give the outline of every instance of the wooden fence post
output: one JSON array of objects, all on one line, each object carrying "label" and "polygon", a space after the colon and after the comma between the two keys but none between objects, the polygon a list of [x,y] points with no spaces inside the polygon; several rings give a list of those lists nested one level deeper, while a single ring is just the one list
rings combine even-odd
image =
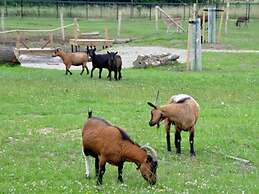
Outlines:
[{"label": "wooden fence post", "polygon": [[157,33],[158,31],[158,6],[156,6],[155,9],[155,27]]},{"label": "wooden fence post", "polygon": [[202,26],[202,43],[203,43],[207,42],[205,40],[205,24],[206,26],[205,22],[205,18],[206,20],[205,16],[206,18],[205,11],[203,11],[203,15]]},{"label": "wooden fence post", "polygon": [[119,39],[121,31],[121,27],[122,13],[120,9],[118,12],[118,23],[117,36]]},{"label": "wooden fence post", "polygon": [[49,35],[49,42],[51,48],[53,45],[53,32],[50,32]]},{"label": "wooden fence post", "polygon": [[4,31],[5,30],[4,17],[4,9],[1,9],[1,30]]},{"label": "wooden fence post", "polygon": [[229,14],[229,10],[230,4],[231,3],[227,2],[226,12],[225,23],[225,34],[229,33],[228,32],[228,24]]},{"label": "wooden fence post", "polygon": [[221,34],[223,21],[224,15],[224,11],[222,11],[221,14],[219,28],[217,36],[217,42],[220,43],[221,39]]},{"label": "wooden fence post", "polygon": [[60,10],[60,17],[61,31],[62,41],[65,41],[65,37],[64,26],[63,10],[63,6]]},{"label": "wooden fence post", "polygon": [[16,31],[16,48],[19,49],[20,47],[21,34],[20,31]]}]

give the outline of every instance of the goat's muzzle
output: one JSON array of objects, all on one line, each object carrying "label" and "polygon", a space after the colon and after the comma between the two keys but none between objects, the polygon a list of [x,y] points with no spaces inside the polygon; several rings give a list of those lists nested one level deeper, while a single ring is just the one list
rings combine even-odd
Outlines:
[{"label": "goat's muzzle", "polygon": [[149,124],[151,127],[155,125],[156,125],[156,123],[152,123],[152,121],[150,121]]}]

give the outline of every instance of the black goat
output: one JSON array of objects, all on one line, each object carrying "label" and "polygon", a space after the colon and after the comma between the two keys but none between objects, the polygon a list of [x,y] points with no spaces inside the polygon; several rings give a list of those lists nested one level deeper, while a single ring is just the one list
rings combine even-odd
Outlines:
[{"label": "black goat", "polygon": [[242,23],[246,24],[244,25],[247,26],[247,22],[249,21],[249,18],[245,16],[241,16],[237,18],[236,23],[236,27],[240,27],[239,28],[241,27],[241,23]]},{"label": "black goat", "polygon": [[101,78],[102,69],[104,68],[109,70],[110,73],[109,66],[108,62],[109,56],[108,54],[97,54],[95,53],[96,49],[95,46],[93,49],[91,46],[90,50],[88,46],[87,47],[87,54],[91,57],[92,63],[91,78],[93,77],[93,73],[94,69],[98,68],[99,70],[99,78]]},{"label": "black goat", "polygon": [[[122,60],[120,55],[117,55],[118,52],[111,52],[107,51],[107,53],[109,56],[108,62],[109,66],[109,72],[108,77],[111,81],[111,72],[114,71],[114,79],[117,80],[122,78],[121,73],[122,64]],[[117,79],[117,75],[119,72],[119,76]]]}]

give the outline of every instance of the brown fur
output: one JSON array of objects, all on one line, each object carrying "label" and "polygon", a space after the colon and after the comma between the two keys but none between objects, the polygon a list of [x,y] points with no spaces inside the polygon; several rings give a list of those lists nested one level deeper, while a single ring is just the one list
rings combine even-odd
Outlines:
[{"label": "brown fur", "polygon": [[71,53],[67,53],[60,49],[56,49],[52,55],[52,57],[54,57],[59,56],[62,60],[66,67],[66,75],[68,71],[71,75],[72,74],[69,69],[72,65],[77,66],[82,66],[82,70],[80,74],[82,75],[85,69],[87,70],[87,74],[89,74],[89,70],[88,69],[86,63],[91,60],[89,60],[89,56],[84,52]]},{"label": "brown fur", "polygon": [[99,160],[99,169],[95,172],[99,172],[98,177],[97,183],[102,185],[102,176],[105,170],[105,163],[107,162],[118,167],[121,166],[123,167],[123,163],[126,161],[130,162],[134,162],[138,167],[143,177],[151,184],[155,184],[156,180],[155,170],[154,173],[149,173],[152,171],[151,167],[151,163],[156,161],[150,161],[150,157],[146,150],[142,148],[131,140],[123,130],[100,118],[93,117],[88,119],[84,126],[82,133],[83,146],[84,154],[92,156]]},{"label": "brown fur", "polygon": [[[170,128],[171,124],[175,125],[176,135],[175,133],[175,138],[179,138],[175,141],[181,141],[180,133],[182,130],[187,131],[189,131],[192,138],[189,140],[193,147],[193,142],[195,126],[199,116],[199,106],[197,102],[192,98],[188,98],[181,102],[175,102],[171,97],[167,105],[159,106],[152,105],[152,103],[148,104],[155,108],[151,111],[151,118],[150,123],[149,121],[150,126],[159,125],[159,122],[163,120],[165,125],[167,136],[167,145],[168,151],[171,151],[170,138]],[[175,142],[176,146],[176,147],[179,150],[176,152],[180,153],[181,152],[177,142]],[[195,155],[193,148],[191,150],[191,155]]]}]

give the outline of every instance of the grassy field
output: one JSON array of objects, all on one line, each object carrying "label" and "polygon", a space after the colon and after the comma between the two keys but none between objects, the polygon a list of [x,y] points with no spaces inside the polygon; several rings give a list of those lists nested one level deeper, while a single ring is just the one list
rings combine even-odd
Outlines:
[{"label": "grassy field", "polygon": [[[122,22],[121,38],[135,38],[137,39],[130,44],[137,45],[155,45],[178,48],[187,48],[187,33],[173,33],[173,31],[166,33],[166,27],[161,20],[159,26],[159,31],[155,33],[155,21],[146,19],[127,19]],[[220,45],[220,48],[234,49],[259,49],[259,40],[257,37],[257,33],[259,29],[259,24],[258,20],[251,20],[247,27],[243,27],[240,29],[236,28],[233,20],[229,20],[228,32],[227,36],[222,33],[222,45]],[[7,17],[5,23],[7,29],[51,29],[60,26],[58,18],[34,18],[26,17],[22,19],[18,17]],[[98,31],[102,33],[104,32],[104,27],[107,26],[109,30],[109,35],[113,38],[117,36],[117,20],[98,20],[96,19],[88,20],[81,18],[83,19],[79,19],[80,29],[81,32]],[[47,35],[46,33],[38,33],[37,36],[37,42],[41,38]],[[71,18],[65,18],[65,24],[69,24],[73,22]],[[72,31],[72,27],[66,31],[66,35],[71,37]],[[28,34],[24,36],[29,39],[34,34]],[[187,30],[187,23],[184,21],[183,25]],[[55,33],[55,36],[60,36],[60,33]],[[15,41],[15,33],[13,36],[13,41]],[[4,40],[4,36],[0,36],[2,40]],[[206,44],[205,47],[209,47]],[[221,31],[224,32],[224,29]]]},{"label": "grassy field", "polygon": [[[110,82],[105,79],[98,80],[97,73],[92,81],[89,77],[79,75],[79,71],[74,72],[73,76],[65,76],[63,71],[34,69],[20,67],[0,66],[0,124],[0,193],[138,193],[258,193],[259,172],[258,174],[259,160],[258,128],[259,124],[259,69],[258,54],[220,54],[206,53],[203,58],[204,72],[194,72],[176,71],[172,66],[144,69],[129,69],[123,71],[124,80],[117,82]],[[108,165],[104,178],[104,185],[100,187],[95,187],[96,179],[84,179],[84,163],[81,153],[81,129],[86,118],[88,108],[92,109],[95,115],[101,116],[126,129],[131,138],[140,144],[148,143],[158,151],[159,164],[158,171],[159,180],[155,186],[150,187],[136,170],[136,165],[129,163],[125,164],[123,173],[125,184],[117,183],[117,168]],[[157,89],[160,89],[161,104],[166,102],[171,95],[179,93],[187,93],[195,97],[201,106],[201,115],[196,128],[195,146],[197,157],[192,161],[189,156],[188,133],[182,133],[182,156],[176,156],[174,149],[171,154],[166,151],[165,135],[163,126],[158,129],[149,127],[150,109],[145,102],[154,100]],[[251,165],[246,165],[240,162],[225,158],[226,154],[252,161]],[[92,159],[92,167],[95,165]]]}]

